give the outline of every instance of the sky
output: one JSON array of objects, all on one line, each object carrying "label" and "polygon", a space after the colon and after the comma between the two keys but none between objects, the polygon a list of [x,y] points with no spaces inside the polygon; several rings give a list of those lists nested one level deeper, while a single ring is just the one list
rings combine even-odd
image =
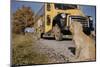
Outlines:
[{"label": "sky", "polygon": [[28,7],[32,7],[30,8],[36,13],[43,5],[43,3],[38,3],[40,2],[36,3],[38,2],[30,2],[18,1],[14,2],[16,1],[12,1],[11,6],[11,11],[14,13],[17,9],[22,7],[24,5]]},{"label": "sky", "polygon": [[[31,8],[36,14],[38,10],[42,8],[41,7],[45,4],[44,3],[38,2],[39,3],[35,2],[29,2],[25,1],[27,2],[23,1],[12,1],[11,6],[11,10],[13,14],[17,9],[22,7],[24,5],[28,7],[32,7]],[[92,16],[93,18],[94,27],[95,27],[96,17],[96,7],[94,6],[84,5],[80,5],[80,8],[84,14],[88,16]]]}]

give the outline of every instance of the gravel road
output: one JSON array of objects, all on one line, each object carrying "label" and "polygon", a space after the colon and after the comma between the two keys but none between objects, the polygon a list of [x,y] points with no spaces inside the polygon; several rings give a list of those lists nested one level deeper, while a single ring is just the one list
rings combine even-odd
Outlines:
[{"label": "gravel road", "polygon": [[74,42],[70,39],[64,39],[61,41],[57,41],[53,38],[44,38],[46,39],[42,39],[38,40],[40,44],[38,44],[38,46],[39,52],[44,54],[48,56],[49,60],[47,63],[60,63],[69,62],[69,57],[73,57],[74,55],[73,50],[74,52],[75,47]]}]

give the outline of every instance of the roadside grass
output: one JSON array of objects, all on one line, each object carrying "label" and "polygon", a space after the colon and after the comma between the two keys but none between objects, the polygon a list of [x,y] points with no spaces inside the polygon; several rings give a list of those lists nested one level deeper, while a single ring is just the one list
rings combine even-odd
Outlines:
[{"label": "roadside grass", "polygon": [[33,47],[37,45],[36,41],[37,42],[33,37],[32,35],[27,36],[29,35],[25,36],[27,35],[22,35],[12,34],[12,46],[11,44],[12,50],[12,65],[22,65],[37,64],[44,64],[48,62],[48,59],[46,55],[39,53],[37,48],[33,49],[35,48]]}]

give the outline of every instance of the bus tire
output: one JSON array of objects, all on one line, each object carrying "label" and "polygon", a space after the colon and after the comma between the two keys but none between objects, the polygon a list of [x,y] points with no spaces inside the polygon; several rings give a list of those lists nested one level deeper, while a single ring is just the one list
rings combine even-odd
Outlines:
[{"label": "bus tire", "polygon": [[56,40],[58,41],[62,40],[62,35],[61,30],[57,24],[54,26],[54,35]]}]

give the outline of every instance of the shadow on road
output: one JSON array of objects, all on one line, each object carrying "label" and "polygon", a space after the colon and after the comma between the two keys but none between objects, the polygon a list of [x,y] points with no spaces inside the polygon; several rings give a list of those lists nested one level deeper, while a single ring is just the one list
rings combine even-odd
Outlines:
[{"label": "shadow on road", "polygon": [[[41,39],[51,40],[55,40],[55,38],[53,37],[44,37]],[[72,40],[72,38],[64,38],[60,41],[68,41]]]},{"label": "shadow on road", "polygon": [[69,47],[68,49],[75,55],[75,47]]}]

